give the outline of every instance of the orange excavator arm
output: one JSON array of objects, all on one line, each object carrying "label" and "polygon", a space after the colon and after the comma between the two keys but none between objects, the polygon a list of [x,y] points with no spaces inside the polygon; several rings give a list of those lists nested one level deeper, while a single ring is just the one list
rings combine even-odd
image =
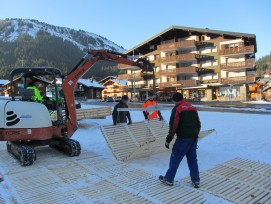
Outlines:
[{"label": "orange excavator arm", "polygon": [[76,130],[77,130],[78,126],[76,115],[75,98],[74,93],[76,85],[79,79],[100,60],[104,60],[128,65],[137,66],[139,65],[135,62],[131,60],[127,59],[125,55],[119,53],[111,52],[104,50],[94,50],[89,52],[88,53],[84,58],[83,57],[80,61],[74,68],[64,79],[62,84],[62,88],[66,103],[66,112],[67,122],[66,120],[67,136],[71,137]]}]

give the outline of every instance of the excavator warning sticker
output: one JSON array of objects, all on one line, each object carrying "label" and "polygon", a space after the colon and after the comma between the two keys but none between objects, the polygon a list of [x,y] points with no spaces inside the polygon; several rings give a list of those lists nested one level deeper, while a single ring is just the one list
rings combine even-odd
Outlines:
[{"label": "excavator warning sticker", "polygon": [[67,83],[70,85],[74,84],[73,83],[73,81],[71,80]]}]

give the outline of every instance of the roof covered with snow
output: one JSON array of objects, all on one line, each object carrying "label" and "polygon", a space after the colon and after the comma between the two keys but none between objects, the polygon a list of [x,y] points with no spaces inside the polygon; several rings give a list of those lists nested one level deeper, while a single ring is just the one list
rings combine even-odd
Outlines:
[{"label": "roof covered with snow", "polygon": [[104,88],[106,87],[96,81],[88,79],[80,79],[79,78],[78,83],[83,85],[87,87]]}]

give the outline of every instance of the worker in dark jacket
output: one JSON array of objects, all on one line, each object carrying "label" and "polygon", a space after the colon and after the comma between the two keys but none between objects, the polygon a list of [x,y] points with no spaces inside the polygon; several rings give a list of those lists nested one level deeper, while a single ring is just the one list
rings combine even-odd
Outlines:
[{"label": "worker in dark jacket", "polygon": [[178,136],[173,146],[172,152],[170,160],[169,168],[165,176],[160,176],[159,180],[165,184],[172,186],[174,181],[175,176],[180,163],[185,155],[186,156],[191,178],[192,183],[195,188],[199,188],[200,181],[199,174],[197,159],[197,152],[196,154],[198,136],[201,128],[201,123],[196,108],[189,104],[184,101],[181,93],[175,92],[172,98],[175,104],[171,114],[169,126],[169,133],[166,139],[165,145],[168,149],[170,143],[173,139],[175,134]]},{"label": "worker in dark jacket", "polygon": [[[160,111],[158,110],[153,111],[145,110],[144,109],[143,114],[146,120],[148,120],[155,119],[159,117],[160,120],[163,120],[163,118]],[[142,108],[146,108],[154,106],[158,106],[158,102],[156,101],[154,96],[153,93],[149,93],[148,98],[148,100],[143,103]]]},{"label": "worker in dark jacket", "polygon": [[113,124],[116,125],[118,123],[127,123],[127,118],[128,120],[128,125],[132,124],[131,115],[130,117],[130,112],[128,111],[119,111],[116,109],[121,108],[128,108],[127,102],[128,104],[129,99],[127,95],[123,95],[122,98],[121,102],[119,102],[119,103],[115,105],[112,115],[113,120]]}]

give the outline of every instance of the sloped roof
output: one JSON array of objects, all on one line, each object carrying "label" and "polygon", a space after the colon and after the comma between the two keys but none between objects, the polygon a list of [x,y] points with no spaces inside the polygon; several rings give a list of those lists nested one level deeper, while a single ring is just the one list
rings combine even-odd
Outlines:
[{"label": "sloped roof", "polygon": [[110,79],[115,79],[118,77],[116,76],[108,76],[104,78],[100,80],[99,79],[99,83],[104,83]]},{"label": "sloped roof", "polygon": [[235,32],[226,31],[216,30],[205,28],[206,29],[201,28],[197,28],[173,25],[168,28],[162,31],[139,44],[135,46],[130,49],[125,51],[124,54],[133,54],[132,52],[138,49],[144,45],[147,44],[151,44],[151,42],[158,39],[161,41],[162,40],[164,35],[172,31],[176,30],[188,32],[194,32],[208,34],[225,35],[235,37],[244,37],[251,38],[255,39],[255,50],[257,50],[256,47],[256,35],[254,34],[245,33]]},{"label": "sloped roof", "polygon": [[104,88],[106,87],[96,81],[87,79],[80,79],[79,78],[78,83],[83,85],[87,87]]}]

